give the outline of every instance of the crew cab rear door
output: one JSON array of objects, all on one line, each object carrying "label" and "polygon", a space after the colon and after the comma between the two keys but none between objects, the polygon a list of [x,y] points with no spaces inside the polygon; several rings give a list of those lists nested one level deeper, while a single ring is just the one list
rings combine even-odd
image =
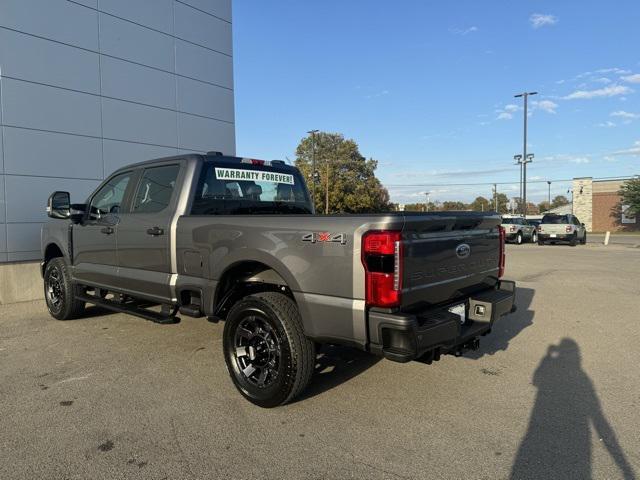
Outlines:
[{"label": "crew cab rear door", "polygon": [[143,169],[131,198],[131,205],[127,213],[121,215],[118,227],[117,246],[119,285],[128,292],[160,301],[171,300],[170,284],[171,268],[171,225],[176,208],[177,194],[181,170],[181,163],[170,163],[154,164]]}]

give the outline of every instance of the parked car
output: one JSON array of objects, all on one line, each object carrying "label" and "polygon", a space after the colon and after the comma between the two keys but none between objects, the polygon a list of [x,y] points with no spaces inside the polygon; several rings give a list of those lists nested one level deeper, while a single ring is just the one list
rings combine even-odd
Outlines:
[{"label": "parked car", "polygon": [[[42,269],[47,308],[54,318],[64,320],[82,315],[86,302],[162,323],[177,323],[177,314],[224,322],[222,349],[233,384],[246,399],[265,408],[288,403],[307,386],[316,365],[316,346],[324,343],[349,345],[400,363],[416,359],[429,363],[446,353],[459,355],[466,349],[477,349],[480,336],[488,334],[496,320],[514,310],[515,283],[502,280],[505,259],[504,236],[497,213],[464,212],[394,213],[351,215],[316,215],[300,170],[283,162],[230,157],[212,152],[206,155],[188,155],[165,158],[123,167],[108,177],[83,204],[71,204],[68,192],[53,192],[46,207],[52,220],[42,227]],[[160,312],[147,308],[150,303],[162,306]]]},{"label": "parked car", "polygon": [[530,221],[520,217],[502,217],[502,226],[505,230],[506,237],[506,241],[513,242],[517,244],[521,244],[526,241],[529,241],[533,243],[537,243],[537,231],[535,226]]},{"label": "parked car", "polygon": [[555,244],[561,242],[569,243],[571,246],[575,246],[578,242],[581,244],[586,244],[587,236],[585,225],[574,215],[570,214],[566,215],[550,214],[545,214],[538,228],[538,244],[543,245],[550,243]]}]

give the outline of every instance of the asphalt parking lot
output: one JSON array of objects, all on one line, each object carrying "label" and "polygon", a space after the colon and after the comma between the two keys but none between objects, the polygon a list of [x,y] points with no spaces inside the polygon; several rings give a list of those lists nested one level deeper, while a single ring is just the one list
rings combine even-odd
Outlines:
[{"label": "asphalt parking lot", "polygon": [[507,278],[518,281],[518,311],[497,325],[492,335],[482,339],[480,350],[459,358],[448,356],[430,366],[419,363],[397,364],[345,348],[325,347],[318,359],[318,372],[305,396],[292,405],[263,411],[240,398],[228,379],[221,351],[222,325],[185,317],[180,324],[163,326],[122,314],[113,314],[93,309],[85,319],[61,322],[49,318],[42,301],[0,307],[0,479],[98,479],[133,478],[156,479],[220,478],[398,479],[417,478],[478,479],[522,478],[631,479],[640,475],[640,344],[638,304],[640,289],[640,249],[623,245],[591,246],[508,246]]}]

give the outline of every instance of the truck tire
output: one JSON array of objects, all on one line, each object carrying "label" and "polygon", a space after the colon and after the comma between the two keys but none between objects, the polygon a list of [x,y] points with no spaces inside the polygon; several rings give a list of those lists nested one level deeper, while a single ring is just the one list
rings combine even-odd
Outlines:
[{"label": "truck tire", "polygon": [[587,242],[587,236],[586,232],[585,232],[581,241],[579,242],[583,245],[585,245]]},{"label": "truck tire", "polygon": [[534,232],[532,232],[531,242],[533,243],[537,243],[538,238],[537,233],[535,230]]},{"label": "truck tire", "polygon": [[304,390],[312,376],[315,365],[315,346],[313,341],[305,337],[298,309],[293,300],[284,294],[273,292],[264,292],[247,296],[235,304],[231,309],[225,322],[223,337],[223,348],[227,369],[235,386],[246,399],[261,407],[270,408],[288,403]]},{"label": "truck tire", "polygon": [[575,247],[577,244],[577,233],[574,233],[570,241],[570,246]]},{"label": "truck tire", "polygon": [[67,320],[80,317],[84,310],[85,302],[78,300],[75,295],[77,288],[76,284],[72,281],[66,264],[63,258],[58,257],[53,259],[47,263],[44,275],[44,294],[48,310],[51,316],[59,320]]}]

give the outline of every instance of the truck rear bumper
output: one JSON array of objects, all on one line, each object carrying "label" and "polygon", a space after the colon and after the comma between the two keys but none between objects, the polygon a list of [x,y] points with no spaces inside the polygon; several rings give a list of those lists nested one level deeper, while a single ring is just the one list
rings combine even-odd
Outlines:
[{"label": "truck rear bumper", "polygon": [[538,233],[538,241],[571,241],[574,237],[574,233],[563,233],[553,234]]},{"label": "truck rear bumper", "polygon": [[368,323],[370,339],[369,350],[388,359],[399,362],[406,362],[424,357],[428,360],[439,357],[440,354],[455,353],[467,347],[477,344],[478,337],[489,333],[495,321],[505,314],[515,311],[515,281],[500,281],[495,289],[481,292],[466,299],[461,299],[452,305],[465,303],[466,319],[462,324],[459,316],[449,311],[451,305],[417,314],[393,314],[370,311],[368,317]]}]

